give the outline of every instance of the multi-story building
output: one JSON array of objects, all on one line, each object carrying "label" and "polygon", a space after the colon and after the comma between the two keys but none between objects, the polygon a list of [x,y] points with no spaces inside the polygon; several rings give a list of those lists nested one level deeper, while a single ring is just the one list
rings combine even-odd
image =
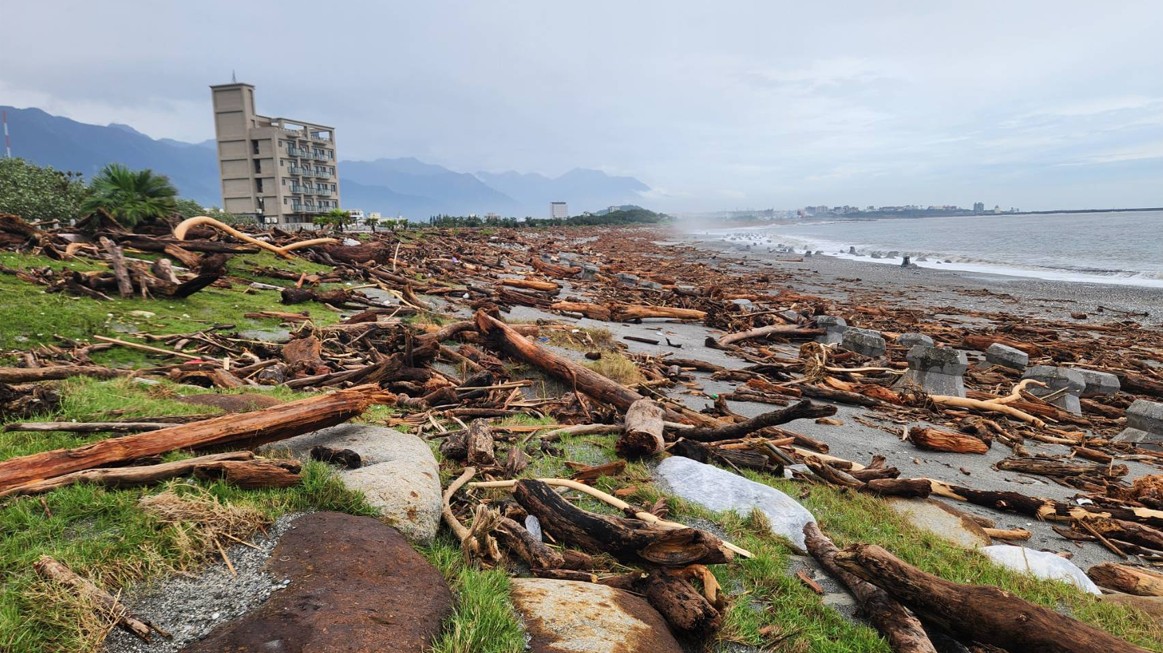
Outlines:
[{"label": "multi-story building", "polygon": [[258,115],[255,110],[254,85],[240,83],[211,86],[224,211],[235,214],[253,216],[260,223],[310,227],[316,215],[340,207],[335,134],[334,128],[302,121]]},{"label": "multi-story building", "polygon": [[566,202],[550,202],[550,219],[564,219],[569,217],[568,207]]}]

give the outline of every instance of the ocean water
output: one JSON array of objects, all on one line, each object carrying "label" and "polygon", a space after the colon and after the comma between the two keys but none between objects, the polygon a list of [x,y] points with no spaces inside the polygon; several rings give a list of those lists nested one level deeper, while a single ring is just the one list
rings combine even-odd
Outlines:
[{"label": "ocean water", "polygon": [[[821,250],[825,254],[876,263],[900,264],[905,254],[921,267],[991,273],[1043,279],[1157,287],[1163,288],[1163,211],[1070,214],[1002,215],[812,222],[698,232],[705,237],[719,238],[760,248],[793,247],[799,250]],[[883,258],[872,258],[873,252],[881,254]],[[848,253],[853,246],[859,255]],[[886,254],[896,251],[895,258]]]}]

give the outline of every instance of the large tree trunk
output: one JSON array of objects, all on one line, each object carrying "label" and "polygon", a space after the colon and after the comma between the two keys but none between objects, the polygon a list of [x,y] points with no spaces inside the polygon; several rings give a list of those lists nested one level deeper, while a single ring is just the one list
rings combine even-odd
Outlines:
[{"label": "large tree trunk", "polygon": [[808,550],[826,571],[844,583],[851,591],[869,622],[883,634],[896,653],[937,653],[918,619],[881,589],[842,569],[836,564],[835,557],[839,551],[832,541],[824,535],[813,521],[804,526],[805,541]]},{"label": "large tree trunk", "polygon": [[994,587],[957,584],[924,572],[900,560],[877,545],[854,545],[837,554],[834,561],[841,568],[875,585],[926,621],[934,624],[965,642],[978,642],[1015,652],[1032,653],[1126,653],[1147,651],[1095,628]]},{"label": "large tree trunk", "polygon": [[72,449],[61,449],[0,461],[0,494],[30,483],[74,472],[184,449],[201,449],[229,444],[239,448],[249,448],[342,423],[360,414],[375,403],[385,403],[394,398],[374,386],[363,386],[329,394],[307,398],[248,413],[227,415],[150,432],[103,440]]},{"label": "large tree trunk", "polygon": [[628,457],[648,457],[660,453],[665,446],[663,412],[662,407],[650,399],[642,399],[632,404],[626,413],[623,432],[616,444],[617,451],[622,455]]},{"label": "large tree trunk", "polygon": [[639,520],[599,515],[579,509],[566,501],[544,482],[528,479],[516,482],[514,497],[529,513],[537,517],[543,530],[558,540],[569,543],[593,553],[608,552],[622,560],[639,562],[645,561],[664,566],[685,566],[691,564],[710,564],[726,562],[733,559],[733,554],[718,537],[701,530],[689,528],[668,529]]}]

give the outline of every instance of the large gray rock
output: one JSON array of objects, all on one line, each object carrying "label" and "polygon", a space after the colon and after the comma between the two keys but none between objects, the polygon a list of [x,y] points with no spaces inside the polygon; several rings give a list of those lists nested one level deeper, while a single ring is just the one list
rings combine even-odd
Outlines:
[{"label": "large gray rock", "polygon": [[1025,370],[1029,362],[1029,358],[1027,353],[1015,348],[999,343],[993,343],[986,349],[985,353],[987,362],[993,365],[1001,366],[1021,371]]},{"label": "large gray rock", "polygon": [[358,424],[343,424],[261,447],[260,451],[284,452],[302,460],[309,460],[312,447],[322,446],[334,449],[349,449],[359,454],[362,465],[359,469],[337,471],[341,481],[349,488],[363,493],[371,504],[378,509],[385,520],[414,542],[429,543],[434,538],[441,519],[442,494],[437,463],[428,445],[418,437],[381,426]]},{"label": "large gray rock", "polygon": [[730,472],[680,456],[671,456],[657,466],[656,475],[669,490],[679,497],[713,511],[732,511],[743,516],[750,514],[753,509],[758,509],[768,518],[772,532],[787,539],[800,549],[805,550],[803,526],[816,520],[811,513],[786,494],[769,486],[752,481]]},{"label": "large gray rock", "polygon": [[1086,382],[1082,374],[1075,370],[1068,368],[1042,365],[1028,369],[1023,375],[1023,379],[1032,379],[1044,383],[1045,387],[1031,387],[1027,390],[1036,397],[1054,396],[1048,401],[1054,405],[1076,415],[1081,415],[1081,407],[1079,398],[1086,386]]},{"label": "large gray rock", "polygon": [[976,548],[988,546],[993,542],[979,524],[967,515],[936,500],[920,500],[889,497],[886,501],[894,511],[903,516],[913,525],[951,543],[966,548]]},{"label": "large gray rock", "polygon": [[515,578],[510,583],[510,592],[515,607],[522,617],[529,637],[529,650],[533,653],[607,653],[614,651],[629,653],[682,653],[682,649],[661,617],[647,601],[626,591],[594,583],[531,578]]},{"label": "large gray rock", "polygon": [[816,341],[825,344],[839,344],[842,342],[844,333],[848,328],[846,321],[842,318],[833,316],[817,316],[815,320],[817,328],[825,330],[825,335],[817,336]]},{"label": "large gray rock", "polygon": [[909,368],[898,385],[915,385],[921,387],[927,393],[931,394],[962,397],[966,397],[963,376],[968,367],[968,359],[965,352],[955,349],[917,344],[905,355]]},{"label": "large gray rock", "polygon": [[841,348],[872,358],[877,358],[884,355],[886,348],[886,342],[879,332],[866,329],[849,328],[844,331],[841,341]]},{"label": "large gray rock", "polygon": [[918,344],[924,344],[929,346],[933,346],[934,342],[932,338],[924,334],[915,332],[902,333],[897,338],[897,343],[902,346],[910,348]]},{"label": "large gray rock", "polygon": [[1055,554],[1019,546],[1003,545],[995,545],[978,549],[995,563],[1018,572],[1028,573],[1038,578],[1063,581],[1076,586],[1083,591],[1097,595],[1102,593],[1080,568],[1070,561]]},{"label": "large gray rock", "polygon": [[1084,378],[1085,386],[1081,394],[1082,397],[1091,397],[1115,394],[1120,390],[1121,386],[1119,379],[1116,375],[1106,372],[1077,368],[1073,368]]},{"label": "large gray rock", "polygon": [[1137,399],[1128,408],[1126,412],[1126,428],[1114,439],[1119,442],[1142,443],[1157,445],[1163,444],[1163,403]]}]

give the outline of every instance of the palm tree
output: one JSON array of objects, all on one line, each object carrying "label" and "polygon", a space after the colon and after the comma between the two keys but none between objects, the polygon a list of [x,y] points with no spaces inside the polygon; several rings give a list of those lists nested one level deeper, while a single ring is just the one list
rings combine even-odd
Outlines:
[{"label": "palm tree", "polygon": [[101,209],[124,227],[132,227],[139,223],[171,216],[177,211],[177,191],[166,176],[157,174],[148,169],[133,171],[120,164],[113,163],[105,166],[90,184],[91,195],[82,206],[82,213],[91,214]]}]

